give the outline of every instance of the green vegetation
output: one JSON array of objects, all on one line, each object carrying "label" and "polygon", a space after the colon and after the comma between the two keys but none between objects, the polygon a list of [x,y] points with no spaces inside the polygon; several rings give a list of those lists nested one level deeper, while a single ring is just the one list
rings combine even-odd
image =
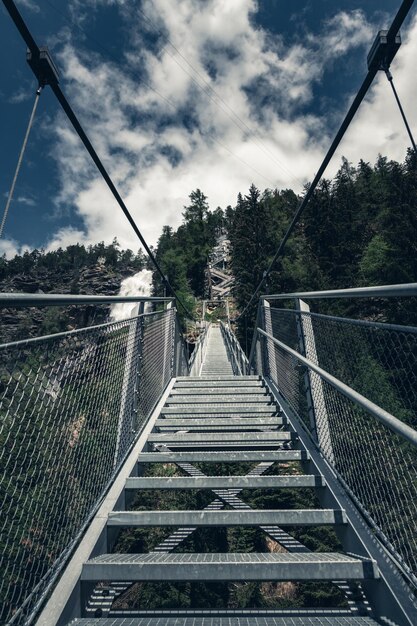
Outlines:
[{"label": "green vegetation", "polygon": [[[145,257],[140,250],[136,255],[130,250],[121,251],[116,238],[107,246],[103,242],[87,247],[78,243],[55,251],[34,250],[8,260],[4,256],[0,258],[0,291],[7,292],[77,294],[99,294],[114,295],[118,294],[122,280],[146,268]],[[81,328],[108,321],[109,306],[103,305],[73,306],[17,309],[13,308],[0,310],[0,343],[24,339],[29,337],[46,335],[77,328]]]},{"label": "green vegetation", "polygon": [[63,272],[75,272],[71,286],[71,293],[77,293],[77,277],[76,272],[93,267],[100,261],[107,267],[116,270],[133,270],[137,272],[144,268],[146,264],[144,255],[140,249],[136,255],[130,250],[121,251],[116,237],[111,244],[107,245],[102,242],[86,247],[79,243],[69,246],[65,249],[59,248],[54,251],[34,250],[30,252],[27,251],[8,260],[4,256],[0,257],[0,281],[25,273],[35,280],[42,277],[47,273],[49,278]]},{"label": "green vegetation", "polygon": [[[224,224],[224,212],[219,208],[212,212],[209,211],[207,197],[198,189],[190,193],[190,204],[184,208],[182,225],[174,232],[170,226],[164,226],[157,245],[156,258],[172,286],[189,310],[194,311],[195,299],[205,296],[205,272],[208,255],[216,240],[216,236]],[[164,286],[158,274],[154,271],[153,282],[155,295],[165,295]]]},{"label": "green vegetation", "polygon": [[[380,156],[374,168],[362,160],[356,169],[345,159],[333,181],[323,179],[315,192],[287,246],[283,257],[279,259],[269,277],[262,293],[279,293],[413,282],[417,277],[417,156],[410,150],[403,165]],[[242,310],[268,267],[295,210],[299,200],[291,190],[279,191],[266,190],[262,194],[252,185],[246,197],[239,194],[237,204],[230,216],[229,234],[232,246],[232,268],[237,281],[235,293],[238,310]],[[336,314],[360,315],[366,318],[408,324],[417,324],[416,299],[389,301],[322,301],[318,310],[324,313],[330,309]],[[255,303],[249,316],[249,325],[252,329],[256,307]],[[244,329],[237,329],[242,338]]]},{"label": "green vegetation", "polygon": [[[4,453],[0,466],[3,476],[14,476],[10,462],[24,469],[13,486],[3,482],[2,494],[10,511],[16,504],[15,490],[26,497],[21,506],[22,519],[14,519],[12,528],[19,540],[8,548],[11,562],[21,559],[22,575],[6,573],[6,585],[15,586],[17,598],[36,582],[30,571],[34,561],[45,572],[78,528],[82,515],[74,503],[85,509],[95,499],[112,471],[124,358],[122,331],[107,340],[107,357],[100,362],[90,357],[80,373],[69,369],[64,407],[54,399],[52,364],[79,348],[60,343],[55,352],[37,355],[49,378],[35,382],[40,365],[28,351],[23,351],[14,374],[2,369],[0,383],[6,402],[2,416]],[[362,161],[355,168],[345,160],[333,181],[323,179],[264,289],[269,293],[409,282],[417,281],[417,156],[409,151],[403,165],[380,157],[374,167]],[[246,195],[239,194],[235,207],[210,211],[207,198],[198,188],[190,194],[190,204],[184,208],[182,223],[176,231],[165,225],[154,252],[167,278],[189,309],[194,309],[196,299],[206,297],[205,270],[208,255],[219,233],[226,228],[231,242],[231,265],[236,280],[235,295],[237,310],[242,310],[265,272],[300,200],[292,190],[258,190],[253,184]],[[395,350],[382,339],[379,343],[357,326],[338,333],[314,323],[320,365],[414,427],[417,404],[414,387],[407,387],[407,365],[415,356],[415,343],[398,336]],[[117,293],[122,279],[149,266],[141,252],[121,251],[116,240],[108,246],[102,243],[87,248],[78,244],[54,252],[32,251],[10,260],[0,257],[0,278],[2,291],[77,293]],[[117,603],[144,608],[194,607],[292,607],[344,605],[342,592],[332,585],[256,583],[232,584],[149,584],[134,585]],[[262,551],[283,549],[257,529],[198,529],[177,550],[181,551]],[[103,307],[52,310],[27,314],[15,334],[7,338],[20,339],[30,335],[52,333],[105,320],[109,310]],[[412,325],[417,325],[417,308],[413,299],[389,301],[321,302],[316,311]],[[242,491],[242,499],[255,508],[300,508],[317,506],[312,490]],[[129,504],[133,509],[205,508],[213,496],[208,492],[167,493],[163,491],[145,493]],[[348,425],[342,423],[337,412],[328,411],[335,432],[345,443],[345,456],[361,456],[369,472],[373,463],[360,439],[351,437],[352,425],[365,432],[366,418],[356,412]],[[173,531],[168,529],[127,529],[118,537],[113,550],[148,552]],[[288,531],[310,549],[320,551],[341,549],[335,533],[327,528],[292,529]],[[213,475],[246,475],[254,465],[250,464],[197,464],[201,471]],[[20,379],[39,389],[39,395],[14,410],[11,399]],[[244,347],[250,345],[256,307],[254,302],[247,322],[236,329]],[[382,486],[373,514],[385,511],[391,487],[388,478]],[[49,507],[45,506],[52,482],[67,485],[61,500],[50,498]],[[176,466],[149,466],[148,475],[172,475],[180,471]],[[275,464],[267,472],[298,473],[301,467],[294,464]],[[354,466],[345,470],[345,477],[359,490],[361,478]],[[165,295],[161,279],[153,273],[154,295]],[[60,527],[61,538],[55,544],[49,529]],[[3,318],[5,329],[13,327],[14,313]],[[356,361],[345,359],[352,344],[356,351]],[[109,360],[119,373],[115,378],[108,375]],[[208,314],[215,320],[222,313],[216,309]],[[106,466],[101,477],[92,469]],[[91,395],[98,399],[93,407],[88,403]],[[37,512],[37,526],[32,525],[33,511]],[[38,440],[55,442],[38,447]],[[37,465],[28,463],[37,454]],[[409,453],[405,444],[398,444],[403,451]]]}]

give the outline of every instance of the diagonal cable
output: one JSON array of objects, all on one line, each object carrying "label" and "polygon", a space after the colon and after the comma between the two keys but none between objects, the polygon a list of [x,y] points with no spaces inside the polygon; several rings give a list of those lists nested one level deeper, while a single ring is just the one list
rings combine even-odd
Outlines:
[{"label": "diagonal cable", "polygon": [[29,121],[22,146],[19,156],[15,172],[10,190],[7,199],[0,227],[0,238],[2,237],[4,228],[13,196],[17,180],[20,170],[29,137],[33,124],[37,107],[43,86],[39,86],[36,92],[33,106]]},{"label": "diagonal cable", "polygon": [[[163,282],[167,287],[169,291],[176,299],[186,314],[192,318],[194,317],[176,293],[160,266],[138,227],[111,178],[94,148],[92,144],[60,87],[57,78],[46,81],[50,86],[72,125],[91,157],[96,166],[127,219],[160,276]],[[17,8],[13,0],[2,0],[5,6],[31,53],[36,61],[40,59],[41,51],[32,36]],[[34,70],[39,80],[41,76]]]},{"label": "diagonal cable", "polygon": [[398,106],[408,134],[412,145],[415,152],[417,153],[417,147],[410,127],[395,86],[394,84],[393,77],[391,73],[388,68],[385,71],[386,77],[390,84],[396,101]]},{"label": "diagonal cable", "polygon": [[[249,309],[252,303],[264,285],[276,262],[280,256],[282,256],[288,240],[292,234],[301,216],[309,202],[329,163],[345,134],[348,128],[367,93],[379,69],[377,65],[370,68],[351,105],[335,137],[316,174],[304,197],[301,201],[287,229],[275,254],[263,276],[245,307],[236,319],[243,317]],[[388,41],[394,39],[413,4],[414,0],[403,0],[401,5],[390,27],[386,36]]]}]

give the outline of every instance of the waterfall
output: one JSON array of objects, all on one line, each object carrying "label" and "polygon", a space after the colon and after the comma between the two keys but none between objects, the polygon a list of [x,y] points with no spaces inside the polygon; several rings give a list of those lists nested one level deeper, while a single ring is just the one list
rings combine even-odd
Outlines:
[{"label": "waterfall", "polygon": [[[148,270],[142,270],[136,274],[125,279],[121,283],[119,293],[120,296],[150,296],[151,292],[152,278],[152,272]],[[120,321],[128,318],[132,316],[132,312],[135,306],[135,303],[118,303],[111,306],[110,317],[111,321]]]}]

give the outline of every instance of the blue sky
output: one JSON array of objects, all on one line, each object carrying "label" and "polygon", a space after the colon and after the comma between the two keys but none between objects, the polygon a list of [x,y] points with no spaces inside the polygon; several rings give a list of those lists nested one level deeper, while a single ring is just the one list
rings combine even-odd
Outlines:
[{"label": "blue sky", "polygon": [[[61,73],[61,85],[147,239],[154,245],[164,223],[177,227],[190,192],[199,186],[207,195],[212,208],[234,204],[238,191],[245,192],[253,181],[260,188],[272,187],[301,189],[304,183],[311,180],[366,71],[366,56],[377,31],[390,23],[400,0],[259,0],[68,0],[19,0],[18,5],[39,45],[49,45]],[[88,244],[117,236],[123,247],[139,247],[125,220],[60,111],[48,87],[43,93],[0,249],[8,255],[33,247],[53,248],[78,241]],[[0,9],[0,37],[3,57],[0,66],[0,206],[3,210],[37,85],[25,61],[25,47],[2,5]],[[336,171],[342,154],[355,163],[361,157],[373,162],[379,152],[402,161],[408,143],[384,75],[379,77],[329,169],[329,176]],[[417,56],[417,21],[414,13],[403,28],[404,42],[392,69],[412,125],[417,126],[415,64]]]}]

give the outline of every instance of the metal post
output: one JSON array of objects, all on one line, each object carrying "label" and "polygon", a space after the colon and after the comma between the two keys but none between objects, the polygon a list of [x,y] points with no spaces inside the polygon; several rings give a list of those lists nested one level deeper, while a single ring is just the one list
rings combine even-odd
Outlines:
[{"label": "metal post", "polygon": [[127,345],[126,360],[122,388],[118,425],[118,430],[114,460],[114,467],[118,466],[121,445],[124,437],[127,433],[136,432],[138,427],[137,420],[137,414],[139,387],[139,371],[142,345],[144,302],[140,302],[135,307],[132,313],[133,319],[129,326],[129,331],[127,341]]},{"label": "metal post", "polygon": [[[275,362],[275,355],[270,352],[268,343],[268,339],[264,337],[264,343],[262,351],[264,356],[263,360],[264,376],[271,376],[276,369]],[[267,334],[273,336],[273,331],[271,314],[270,303],[263,299],[262,304],[262,309],[263,313],[261,318],[263,323],[263,328]]]},{"label": "metal post", "polygon": [[[301,312],[309,312],[310,309],[307,303],[299,299],[295,299],[295,307],[298,313],[296,317],[298,341],[299,341],[299,349],[301,354],[307,358],[306,344],[303,326],[306,324],[307,320],[303,319]],[[304,382],[307,404],[310,426],[311,432],[317,442],[318,442],[315,412],[311,389],[311,378],[309,369],[307,368],[304,374]],[[307,321],[311,324],[311,318]]]},{"label": "metal post", "polygon": [[[322,378],[307,368],[305,375],[305,381],[311,429],[321,449],[326,452],[326,458],[334,465],[334,457],[331,439],[330,429]],[[312,321],[309,315],[310,311],[309,305],[301,299],[296,299],[297,317],[297,327],[299,336],[300,350],[301,354],[311,361],[319,365]]]},{"label": "metal post", "polygon": [[[164,346],[163,369],[162,380],[165,381],[167,357],[169,350],[171,354],[169,366],[170,372],[170,378],[174,377],[173,376],[174,368],[174,364],[173,357],[174,359],[175,341],[175,318],[173,306],[173,302],[172,301],[167,304],[166,313],[172,317],[167,325],[164,340]],[[174,328],[172,330],[172,342],[170,346],[168,345],[169,335],[171,328],[172,323],[174,324]]]}]

